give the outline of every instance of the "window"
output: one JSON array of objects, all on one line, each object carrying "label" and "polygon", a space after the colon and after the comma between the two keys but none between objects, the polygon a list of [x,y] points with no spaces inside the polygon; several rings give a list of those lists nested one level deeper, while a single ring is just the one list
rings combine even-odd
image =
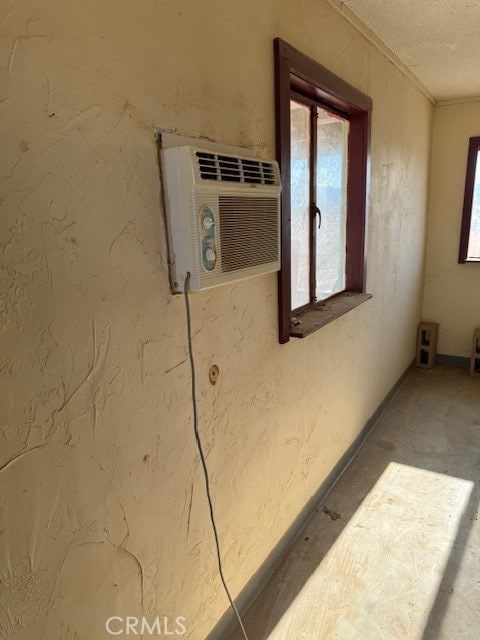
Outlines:
[{"label": "window", "polygon": [[291,336],[304,337],[372,296],[364,293],[365,268],[364,259],[369,131],[371,100],[320,65],[281,40],[275,39],[277,155],[282,173],[282,266],[279,275],[279,338],[281,343],[287,342]]},{"label": "window", "polygon": [[[290,162],[291,176],[291,307],[295,310],[325,299],[345,290],[346,226],[346,190],[349,120],[328,110],[313,101],[306,102],[304,97],[293,94],[290,102],[291,116],[291,158]],[[310,210],[314,204],[314,218]]]},{"label": "window", "polygon": [[480,137],[471,137],[469,143],[464,201],[460,243],[459,259],[459,263],[474,262],[480,262],[480,170],[477,161],[480,151]]}]

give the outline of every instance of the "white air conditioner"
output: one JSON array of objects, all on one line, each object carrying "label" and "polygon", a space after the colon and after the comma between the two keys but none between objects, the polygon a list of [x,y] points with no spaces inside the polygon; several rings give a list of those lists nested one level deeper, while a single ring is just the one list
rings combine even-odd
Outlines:
[{"label": "white air conditioner", "polygon": [[186,274],[190,272],[190,290],[198,290],[269,272],[277,271],[280,267],[280,177],[277,163],[189,146],[178,146],[161,150],[162,172],[168,233],[172,290],[177,293],[183,291]]}]

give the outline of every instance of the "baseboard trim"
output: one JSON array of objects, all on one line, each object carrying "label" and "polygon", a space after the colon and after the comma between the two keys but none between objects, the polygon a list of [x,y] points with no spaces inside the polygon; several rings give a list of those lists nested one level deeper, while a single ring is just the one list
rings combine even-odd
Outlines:
[{"label": "baseboard trim", "polygon": [[470,365],[470,359],[467,357],[457,356],[445,354],[440,354],[438,353],[436,357],[436,364],[442,365],[453,366],[469,369]]},{"label": "baseboard trim", "polygon": [[[245,614],[264,588],[271,577],[280,565],[299,536],[314,514],[319,505],[325,500],[357,454],[365,440],[373,430],[385,410],[387,405],[402,385],[407,375],[414,366],[414,360],[407,368],[387,394],[354,441],[340,459],[325,480],[305,505],[286,533],[272,551],[256,573],[249,581],[236,599],[235,603],[242,616]],[[227,640],[238,625],[233,611],[229,608],[205,640]]]}]

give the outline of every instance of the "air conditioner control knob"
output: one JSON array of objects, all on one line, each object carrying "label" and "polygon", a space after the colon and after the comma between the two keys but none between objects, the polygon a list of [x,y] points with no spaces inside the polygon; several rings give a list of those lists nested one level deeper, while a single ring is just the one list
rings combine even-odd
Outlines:
[{"label": "air conditioner control knob", "polygon": [[214,250],[210,248],[209,247],[206,251],[205,256],[207,261],[212,262],[214,262],[216,259],[216,254]]},{"label": "air conditioner control knob", "polygon": [[202,221],[204,229],[209,230],[211,229],[214,223],[211,217],[207,216],[205,216]]}]

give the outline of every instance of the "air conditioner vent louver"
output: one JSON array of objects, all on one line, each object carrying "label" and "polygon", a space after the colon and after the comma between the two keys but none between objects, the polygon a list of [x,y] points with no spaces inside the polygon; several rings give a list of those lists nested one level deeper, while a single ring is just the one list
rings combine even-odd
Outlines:
[{"label": "air conditioner vent louver", "polygon": [[264,185],[278,185],[275,170],[275,165],[272,163],[232,156],[221,155],[214,153],[196,151],[196,156],[201,179],[229,182],[233,182]]},{"label": "air conditioner vent louver", "polygon": [[227,272],[274,262],[278,259],[279,249],[278,206],[278,199],[274,197],[267,197],[257,198],[245,196],[219,196],[219,211],[221,234],[222,271]]}]

